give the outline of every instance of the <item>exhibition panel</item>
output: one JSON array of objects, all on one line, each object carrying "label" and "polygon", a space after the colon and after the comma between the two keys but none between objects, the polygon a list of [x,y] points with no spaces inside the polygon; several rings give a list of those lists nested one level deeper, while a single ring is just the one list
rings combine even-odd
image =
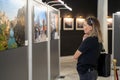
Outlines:
[{"label": "exhibition panel", "polygon": [[44,43],[37,44],[33,44],[33,65],[32,63],[33,69],[32,67],[33,71],[33,80],[48,80],[48,67],[47,54],[47,47],[46,49],[47,45],[47,42],[42,42]]},{"label": "exhibition panel", "polygon": [[119,46],[120,42],[120,37],[117,36],[120,36],[120,14],[118,13],[114,13],[113,16],[113,21],[114,19],[113,26],[113,53],[114,55],[113,56],[116,60],[117,58],[117,66],[120,66],[120,57],[119,59],[120,53],[120,44]]},{"label": "exhibition panel", "polygon": [[[19,4],[17,0],[7,0],[9,1],[0,0],[0,47],[0,69],[3,71],[0,71],[0,76],[1,74],[0,80],[47,80],[53,80],[59,76],[59,59],[60,55],[59,51],[60,36],[59,38],[60,33],[59,28],[59,22],[60,14],[59,10],[53,8],[44,3],[43,3],[39,0],[29,0],[31,1],[23,0],[19,0]],[[8,4],[6,7],[6,3]],[[53,10],[50,12],[48,11]]]},{"label": "exhibition panel", "polygon": [[1,69],[0,74],[0,80],[27,80],[28,78],[28,68],[27,53],[27,49],[29,48],[25,47],[20,47],[20,48],[9,50],[5,50],[7,51],[0,52],[0,71]]},{"label": "exhibition panel", "polygon": [[0,69],[0,80],[26,80],[28,77],[28,62],[27,58],[28,48],[27,44],[25,44],[25,42],[27,39],[27,32],[26,28],[27,28],[26,12],[27,0],[10,0],[4,1],[6,0],[0,0],[0,66],[1,64]]},{"label": "exhibition panel", "polygon": [[50,48],[50,52],[49,50],[50,54],[50,75],[51,73],[50,77],[51,75],[50,80],[54,80],[55,78],[59,77],[59,72],[60,74],[59,69],[60,64],[59,66],[60,62],[59,64],[60,51],[59,53],[60,49],[59,43],[60,41],[60,28],[59,24],[60,26],[59,22],[60,18],[60,14],[59,10],[58,10],[54,8],[49,6],[48,9],[48,15],[49,25],[48,23],[49,27],[49,37],[50,41],[49,39],[50,43],[49,41],[50,46],[49,44]]},{"label": "exhibition panel", "polygon": [[33,1],[33,7],[32,22],[32,41],[33,39],[32,44],[33,42],[32,47],[32,56],[33,58],[32,63],[33,69],[32,67],[33,71],[33,80],[48,80],[48,59],[47,61],[48,55],[48,39],[47,41],[48,35],[48,28],[47,23],[48,25],[47,9],[47,5],[44,4],[38,1]]}]

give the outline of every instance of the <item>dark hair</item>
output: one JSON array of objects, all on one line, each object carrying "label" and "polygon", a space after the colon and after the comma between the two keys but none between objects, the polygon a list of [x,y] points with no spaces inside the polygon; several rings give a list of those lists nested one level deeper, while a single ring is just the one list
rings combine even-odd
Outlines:
[{"label": "dark hair", "polygon": [[91,32],[90,36],[97,36],[100,43],[101,41],[102,43],[102,35],[100,27],[100,24],[97,18],[93,16],[88,16],[90,17],[87,17],[85,21],[86,21],[89,26],[93,27],[92,31]]},{"label": "dark hair", "polygon": [[94,18],[91,16],[90,16],[86,18],[86,21],[88,25],[93,26],[94,22]]}]

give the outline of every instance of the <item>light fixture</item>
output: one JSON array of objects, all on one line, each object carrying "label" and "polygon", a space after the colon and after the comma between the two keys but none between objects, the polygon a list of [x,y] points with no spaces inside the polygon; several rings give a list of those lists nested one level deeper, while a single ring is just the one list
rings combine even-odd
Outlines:
[{"label": "light fixture", "polygon": [[64,2],[60,0],[57,0],[62,4],[64,4]]},{"label": "light fixture", "polygon": [[65,4],[65,7],[71,11],[72,11],[72,8],[71,8]]},{"label": "light fixture", "polygon": [[58,1],[50,1],[46,4],[50,4],[59,3],[64,4],[64,2],[60,0],[56,0]]},{"label": "light fixture", "polygon": [[51,5],[52,7],[57,6],[64,6],[64,4],[53,4]]},{"label": "light fixture", "polygon": [[[63,4],[65,3],[61,0],[58,0],[54,1],[49,1],[47,4],[53,7],[57,7],[60,11],[60,9],[67,9],[71,11],[72,11],[72,7],[71,9],[68,5],[67,7],[67,4]],[[59,7],[60,8],[58,8],[58,7]]]},{"label": "light fixture", "polygon": [[59,10],[62,9],[68,9],[65,7],[60,7]]},{"label": "light fixture", "polygon": [[113,19],[111,18],[107,18],[107,21],[108,23],[112,23]]}]

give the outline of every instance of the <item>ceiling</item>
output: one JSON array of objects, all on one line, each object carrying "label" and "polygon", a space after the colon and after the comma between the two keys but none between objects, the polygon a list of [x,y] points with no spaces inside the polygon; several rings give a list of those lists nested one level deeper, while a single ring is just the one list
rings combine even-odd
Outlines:
[{"label": "ceiling", "polygon": [[[72,17],[82,16],[87,17],[85,16],[92,15],[97,16],[97,6],[98,0],[61,0],[65,2],[64,3],[68,5],[68,6],[72,8],[72,12],[68,10],[63,10],[65,9],[61,10],[61,17],[64,17],[66,15],[72,15]],[[112,14],[118,11],[120,11],[120,0],[108,0],[108,16],[112,16]],[[51,0],[43,0],[47,2],[49,1],[53,1]]]},{"label": "ceiling", "polygon": [[61,17],[63,17],[67,14],[71,14],[73,16],[71,17],[83,16],[84,16],[84,17],[89,15],[93,15],[98,16],[96,15],[97,13],[97,0],[64,0],[65,3],[72,8],[72,12],[71,12],[67,10],[61,10]]}]

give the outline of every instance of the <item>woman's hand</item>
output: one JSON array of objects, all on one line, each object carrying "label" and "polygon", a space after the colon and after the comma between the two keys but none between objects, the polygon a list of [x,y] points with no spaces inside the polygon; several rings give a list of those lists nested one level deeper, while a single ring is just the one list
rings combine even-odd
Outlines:
[{"label": "woman's hand", "polygon": [[78,58],[81,54],[81,53],[78,49],[74,54],[73,58],[75,59],[79,59]]}]

